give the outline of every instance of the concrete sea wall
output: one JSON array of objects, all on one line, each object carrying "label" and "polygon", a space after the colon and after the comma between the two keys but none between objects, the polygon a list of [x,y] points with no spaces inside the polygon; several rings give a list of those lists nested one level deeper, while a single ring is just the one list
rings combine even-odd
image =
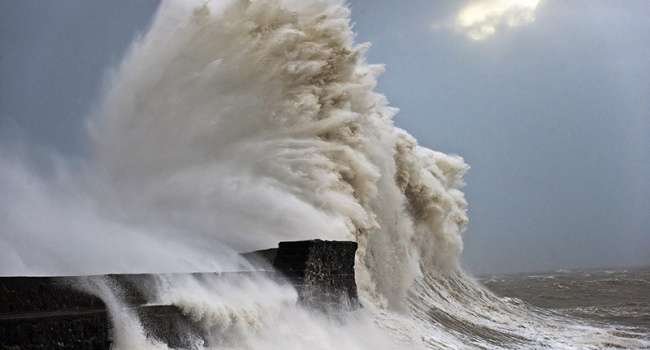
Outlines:
[{"label": "concrete sea wall", "polygon": [[[96,296],[80,291],[78,287],[79,277],[0,277],[0,349],[109,349],[112,343],[110,316],[102,300]],[[258,272],[293,284],[298,292],[301,302],[311,307],[328,309],[342,304],[357,306],[357,292],[354,277],[354,260],[357,244],[353,242],[345,242],[313,240],[311,241],[281,242],[277,248],[241,254],[249,261],[260,268]],[[147,301],[143,291],[156,275],[130,275],[105,275],[105,279],[118,286],[132,311],[139,316],[148,333],[174,347],[185,347],[182,335],[193,331],[193,323],[173,305],[145,305]]]}]

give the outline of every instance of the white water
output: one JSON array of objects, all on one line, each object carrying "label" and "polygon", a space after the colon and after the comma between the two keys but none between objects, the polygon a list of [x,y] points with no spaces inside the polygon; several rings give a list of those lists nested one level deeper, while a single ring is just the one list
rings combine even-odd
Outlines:
[{"label": "white water", "polygon": [[[650,346],[646,341],[631,339],[629,334],[570,321],[508,300],[498,299],[462,273],[458,265],[467,218],[461,180],[468,167],[461,158],[421,148],[409,134],[393,125],[391,118],[398,110],[388,107],[385,97],[373,91],[381,66],[367,64],[362,57],[368,46],[355,44],[347,7],[336,1],[269,0],[198,3],[170,1],[163,3],[149,32],[135,42],[113,75],[89,128],[97,145],[95,158],[83,175],[94,178],[91,191],[63,202],[69,206],[52,206],[52,216],[75,218],[53,232],[62,232],[71,227],[93,228],[92,238],[111,237],[108,241],[144,237],[133,245],[143,253],[125,252],[126,257],[138,256],[151,262],[163,261],[179,270],[195,269],[230,270],[233,256],[226,252],[206,263],[207,252],[246,251],[274,246],[281,240],[310,239],[353,240],[359,243],[355,266],[362,309],[333,316],[298,307],[294,289],[259,278],[199,282],[188,277],[162,280],[151,302],[172,303],[203,326],[206,342],[196,339],[195,348],[316,348],[327,349],[406,348],[601,348],[607,345],[634,348]],[[84,288],[103,296],[112,314],[117,349],[166,348],[165,344],[146,337],[136,317],[121,307],[122,303],[106,282],[94,281]],[[59,197],[43,189],[30,202],[55,202]],[[89,208],[85,214],[92,225],[80,225],[75,217],[78,208]],[[25,232],[37,232],[45,227],[30,228]],[[17,221],[12,228],[29,226]]]},{"label": "white water", "polygon": [[391,119],[396,110],[387,107],[385,97],[372,91],[382,67],[365,64],[361,58],[366,46],[354,45],[346,7],[324,1],[287,3],[273,2],[237,2],[216,10],[207,5],[196,9],[173,3],[164,4],[150,32],[131,50],[116,73],[97,118],[98,165],[117,203],[136,220],[178,227],[242,251],[274,246],[279,240],[318,238],[355,240],[360,243],[357,273],[364,296],[384,299],[371,301],[400,308],[412,279],[420,275],[419,260],[436,260],[436,264],[454,266],[463,246],[460,235],[467,221],[460,177],[467,168],[462,159],[423,149],[404,131],[393,126]]}]

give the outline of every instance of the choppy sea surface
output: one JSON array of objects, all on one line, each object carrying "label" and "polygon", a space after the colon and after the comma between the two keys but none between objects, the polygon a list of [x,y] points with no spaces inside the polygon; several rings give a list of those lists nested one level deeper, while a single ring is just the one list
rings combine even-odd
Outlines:
[{"label": "choppy sea surface", "polygon": [[500,296],[522,301],[537,307],[549,310],[560,315],[588,320],[597,324],[616,326],[648,336],[650,332],[650,267],[638,267],[638,268],[582,270],[563,270],[541,273],[529,273],[484,277],[480,279],[485,286]]},{"label": "choppy sea surface", "polygon": [[[144,285],[151,304],[175,305],[200,327],[178,335],[196,349],[514,349],[650,349],[648,322],[649,269],[617,271],[559,271],[549,274],[526,274],[485,279],[484,284],[504,297],[497,297],[464,273],[457,263],[463,248],[462,235],[468,223],[463,175],[470,168],[461,157],[427,149],[391,120],[397,111],[383,95],[373,90],[384,67],[366,62],[364,55],[370,44],[356,43],[348,5],[342,0],[300,0],[227,1],[163,0],[148,31],[135,39],[123,60],[112,72],[100,102],[88,125],[95,152],[87,164],[57,163],[55,180],[32,173],[19,156],[0,154],[0,186],[8,198],[6,231],[18,233],[10,258],[21,270],[0,268],[7,275],[92,275],[100,271],[145,272],[234,271],[236,253],[275,246],[280,241],[315,239],[356,241],[355,276],[361,309],[324,313],[301,304],[294,288],[259,277],[197,279],[191,276],[162,277],[153,285]],[[107,280],[89,281],[83,290],[101,297],[111,314],[113,350],[176,348],[146,332],[146,322],[128,309],[120,291]]]}]

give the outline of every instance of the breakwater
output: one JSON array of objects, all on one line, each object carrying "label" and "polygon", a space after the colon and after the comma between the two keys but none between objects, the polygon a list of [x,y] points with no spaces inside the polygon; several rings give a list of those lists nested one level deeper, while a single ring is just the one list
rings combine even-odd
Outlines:
[{"label": "breakwater", "polygon": [[[82,277],[0,277],[0,349],[109,349],[112,343],[110,316],[104,303],[99,297],[85,292],[79,286]],[[357,292],[354,277],[354,260],[357,244],[353,242],[310,240],[312,241],[280,242],[278,247],[244,254],[241,255],[260,270],[240,273],[264,274],[273,279],[291,283],[297,290],[300,302],[315,308],[330,308],[342,304],[357,305]],[[107,275],[103,277],[121,290],[126,303],[142,322],[148,334],[167,343],[171,347],[185,347],[183,335],[193,331],[195,327],[191,319],[173,305],[149,305],[145,291],[155,281],[156,275],[140,274],[125,275]],[[198,277],[216,274],[212,273],[194,273]]]}]

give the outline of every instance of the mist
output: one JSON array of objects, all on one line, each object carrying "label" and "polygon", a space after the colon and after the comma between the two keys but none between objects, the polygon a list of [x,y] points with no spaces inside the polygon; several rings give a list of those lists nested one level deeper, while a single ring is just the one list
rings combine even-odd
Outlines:
[{"label": "mist", "polygon": [[[365,56],[372,63],[386,63],[386,72],[381,75],[376,90],[386,95],[392,106],[400,107],[394,123],[412,133],[422,146],[462,156],[472,168],[465,177],[470,223],[464,237],[463,265],[476,274],[557,269],[650,264],[648,218],[650,206],[648,138],[650,134],[649,77],[648,8],[639,2],[578,2],[540,1],[535,8],[516,12],[525,14],[515,27],[494,20],[494,34],[475,40],[453,20],[467,4],[458,2],[417,3],[399,6],[386,2],[351,1],[352,19],[358,42],[372,42]],[[84,168],[84,162],[95,154],[89,120],[102,100],[105,86],[133,40],[148,28],[158,4],[154,2],[60,2],[52,4],[27,1],[0,3],[1,26],[0,35],[0,144],[2,148],[2,246],[11,246],[14,252],[3,254],[2,264],[18,275],[47,254],[35,242],[45,243],[42,230],[67,232],[65,242],[79,242],[54,255],[67,257],[64,263],[79,266],[76,256],[135,255],[135,245],[111,244],[94,238],[80,239],[81,222],[103,222],[118,243],[122,235],[147,240],[132,232],[133,226],[144,225],[124,219],[122,213],[104,210],[110,204],[95,181],[99,174]],[[177,263],[158,263],[170,248],[161,243],[146,268],[164,270]],[[287,223],[282,234],[291,239],[291,230],[309,231],[309,224]],[[273,245],[272,238],[240,244],[238,250]],[[29,229],[16,227],[16,217],[32,212]],[[161,227],[165,237],[183,236],[180,232]],[[80,218],[74,223],[53,219],[65,215]],[[47,210],[37,210],[44,203],[58,203]],[[203,245],[201,239],[187,243],[190,248]],[[96,269],[106,261],[98,258]],[[259,232],[263,227],[246,227]]]},{"label": "mist", "polygon": [[[647,87],[644,56],[647,45],[626,31],[639,14],[632,3],[620,10],[631,18],[622,23],[603,2],[587,9],[552,2],[505,0],[417,4],[410,6],[328,0],[203,1],[172,0],[156,3],[121,3],[3,4],[1,87],[3,92],[0,126],[0,274],[41,276],[156,273],[142,286],[147,304],[174,306],[199,328],[179,330],[192,348],[229,347],[360,348],[529,348],[648,348],[644,330],[617,324],[622,317],[643,315],[635,294],[602,308],[592,296],[612,292],[610,284],[640,295],[643,270],[584,272],[580,270],[476,279],[473,274],[645,264],[647,227],[646,96],[635,91]],[[310,306],[313,278],[321,278],[328,262],[311,260],[300,282],[274,273],[218,273],[253,269],[238,253],[276,246],[278,241],[315,239],[355,241],[354,270],[355,300],[341,299],[341,305]],[[148,334],[117,282],[106,276],[75,277],[73,286],[102,298],[112,325],[111,338],[116,348],[169,348]],[[559,295],[576,294],[554,311],[513,296],[496,294],[484,286],[513,277],[555,286]],[[566,302],[576,303],[578,315],[615,312],[613,322],[572,318]],[[204,274],[170,274],[175,272],[208,272]]]}]

